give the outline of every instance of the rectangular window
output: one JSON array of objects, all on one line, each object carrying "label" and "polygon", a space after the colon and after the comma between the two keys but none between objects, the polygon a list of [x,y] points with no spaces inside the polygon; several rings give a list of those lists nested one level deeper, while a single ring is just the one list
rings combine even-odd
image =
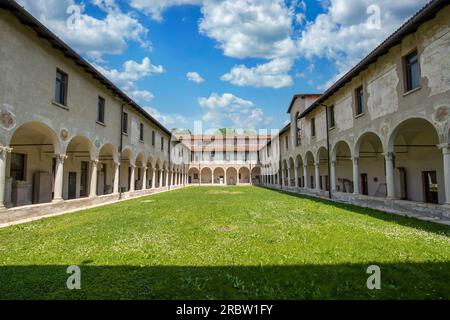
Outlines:
[{"label": "rectangular window", "polygon": [[164,151],[164,139],[165,138],[161,137],[161,151]]},{"label": "rectangular window", "polygon": [[314,137],[316,136],[315,118],[312,118],[311,121],[311,136]]},{"label": "rectangular window", "polygon": [[335,117],[334,106],[330,106],[328,110],[329,110],[329,128],[334,128],[335,126]]},{"label": "rectangular window", "polygon": [[152,146],[154,147],[155,146],[155,142],[156,136],[155,135],[155,131],[152,131]]},{"label": "rectangular window", "polygon": [[11,159],[10,176],[12,177],[14,181],[25,181],[26,179],[26,155],[24,154],[15,153],[11,153]]},{"label": "rectangular window", "polygon": [[355,92],[356,102],[356,116],[363,114],[365,109],[364,92],[363,87],[358,87]]},{"label": "rectangular window", "polygon": [[406,88],[406,92],[408,92],[415,89],[420,87],[420,69],[418,55],[417,51],[415,51],[405,57],[404,60],[406,83],[405,82]]},{"label": "rectangular window", "polygon": [[286,135],[285,140],[285,147],[287,151],[289,149],[289,145],[288,138]]},{"label": "rectangular window", "polygon": [[124,134],[128,134],[128,115],[125,111],[123,114],[122,121],[122,131]]},{"label": "rectangular window", "polygon": [[62,105],[66,106],[67,105],[68,85],[68,75],[62,71],[58,69],[57,68],[56,75],[55,98],[55,102]]},{"label": "rectangular window", "polygon": [[143,123],[140,123],[140,141],[143,142],[144,140],[144,127]]},{"label": "rectangular window", "polygon": [[98,99],[97,118],[97,122],[104,124],[105,122],[105,99],[99,96]]}]

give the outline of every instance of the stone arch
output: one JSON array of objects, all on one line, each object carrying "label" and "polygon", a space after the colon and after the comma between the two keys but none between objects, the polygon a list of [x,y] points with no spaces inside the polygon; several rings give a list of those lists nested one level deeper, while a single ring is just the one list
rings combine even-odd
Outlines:
[{"label": "stone arch", "polygon": [[360,190],[361,194],[377,197],[387,197],[387,189],[385,171],[384,149],[382,140],[375,132],[367,131],[360,135],[356,141],[354,151],[353,150],[354,157],[358,158],[358,171],[361,189]]},{"label": "stone arch", "polygon": [[204,184],[212,184],[213,180],[212,172],[211,168],[207,167],[203,167],[201,170],[201,174],[200,175],[201,179],[201,183]]},{"label": "stone arch", "polygon": [[330,187],[330,178],[328,174],[328,168],[329,162],[328,155],[328,151],[325,146],[321,146],[317,151],[316,158],[316,162],[319,166],[319,175],[318,179],[319,183],[319,189],[328,191]]},{"label": "stone arch", "polygon": [[229,167],[226,171],[227,185],[236,185],[237,183],[238,174],[236,168],[232,167]]},{"label": "stone arch", "polygon": [[353,180],[353,167],[352,150],[348,142],[344,140],[338,140],[334,145],[332,153],[332,160],[335,171],[336,191],[340,192],[349,193],[353,193],[354,189]]},{"label": "stone arch", "polygon": [[304,187],[305,180],[303,168],[303,164],[304,164],[302,156],[300,155],[301,154],[297,155],[295,160],[297,168],[297,178],[298,176],[297,186],[302,187]]},{"label": "stone arch", "polygon": [[306,167],[306,173],[305,184],[307,188],[314,189],[315,187],[315,160],[314,155],[312,151],[307,151],[305,155],[305,159],[304,164]]},{"label": "stone arch", "polygon": [[394,155],[394,172],[393,176],[395,197],[405,200],[441,204],[445,203],[445,192],[442,153],[438,146],[440,142],[439,131],[430,121],[421,117],[411,117],[401,122],[392,130],[388,140],[387,149],[388,155]]},{"label": "stone arch", "polygon": [[99,164],[98,162],[97,169],[98,173],[97,178],[97,195],[112,194],[113,190],[115,175],[115,166],[119,161],[118,152],[116,147],[112,144],[107,143],[102,146],[99,151],[98,156]]},{"label": "stone arch", "polygon": [[216,167],[214,170],[213,174],[214,178],[214,184],[226,184],[225,177],[225,170],[221,167]]},{"label": "stone arch", "polygon": [[253,167],[251,173],[251,178],[252,184],[260,184],[262,181],[261,174],[261,169],[258,165],[257,167]]},{"label": "stone arch", "polygon": [[289,186],[295,186],[295,161],[291,156],[289,159],[289,168],[288,166],[290,181],[288,183]]},{"label": "stone arch", "polygon": [[191,167],[188,171],[188,180],[189,184],[199,184],[200,182],[200,173],[198,168],[196,167]]},{"label": "stone arch", "polygon": [[[35,121],[25,123],[14,130],[8,144],[12,148],[12,152],[7,154],[6,161],[6,172],[4,198],[4,203],[5,207],[12,207],[32,204],[33,203],[47,203],[52,201],[53,197],[55,169],[55,156],[62,153],[60,141],[54,131],[48,125]],[[32,182],[39,181],[39,185]],[[38,194],[34,198],[33,194]]]},{"label": "stone arch", "polygon": [[250,184],[251,180],[251,173],[249,168],[244,166],[239,168],[238,176],[240,185],[241,184]]}]

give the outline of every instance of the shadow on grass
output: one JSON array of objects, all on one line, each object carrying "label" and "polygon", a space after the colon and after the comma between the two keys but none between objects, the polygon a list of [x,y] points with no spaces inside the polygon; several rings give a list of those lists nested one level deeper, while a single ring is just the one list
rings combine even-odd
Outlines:
[{"label": "shadow on grass", "polygon": [[66,286],[67,279],[70,275],[66,273],[67,266],[8,266],[0,267],[0,299],[251,299],[450,299],[450,263],[418,263],[378,264],[381,269],[381,290],[368,290],[366,284],[368,276],[366,272],[368,264],[279,266],[253,267],[226,266],[220,267],[156,266],[152,267],[117,266],[101,266],[81,265],[81,290],[68,290]]},{"label": "shadow on grass", "polygon": [[450,226],[440,224],[432,222],[424,221],[411,217],[406,217],[381,211],[379,210],[352,205],[314,197],[307,195],[292,193],[285,190],[269,189],[262,187],[258,187],[266,190],[270,190],[281,194],[308,200],[319,204],[332,206],[358,214],[367,216],[388,222],[395,223],[404,226],[410,227],[429,232],[432,232],[437,234],[450,236]]}]

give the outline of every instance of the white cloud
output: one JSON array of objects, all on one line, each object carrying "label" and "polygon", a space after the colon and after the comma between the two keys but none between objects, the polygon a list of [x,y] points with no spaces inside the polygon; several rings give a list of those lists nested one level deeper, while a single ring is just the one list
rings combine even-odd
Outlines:
[{"label": "white cloud", "polygon": [[103,74],[118,86],[122,88],[128,94],[134,99],[138,101],[148,101],[152,100],[154,96],[150,91],[144,90],[138,90],[136,87],[136,82],[153,74],[159,74],[164,72],[164,68],[160,65],[159,66],[153,65],[148,57],[145,57],[141,63],[131,60],[127,61],[123,64],[123,70],[111,69],[97,65],[94,66]]},{"label": "white cloud", "polygon": [[201,77],[199,73],[195,72],[188,72],[186,75],[187,79],[192,82],[199,84],[205,82],[205,80]]},{"label": "white cloud", "polygon": [[86,55],[90,58],[99,61],[104,54],[119,54],[123,53],[127,46],[127,41],[134,41],[139,43],[143,47],[147,49],[151,49],[151,45],[147,38],[148,30],[130,13],[123,13],[117,4],[114,0],[92,0],[92,3],[107,13],[103,19],[99,19],[83,13],[84,9],[83,5],[78,5],[79,11],[74,5],[78,4],[73,0],[17,0],[22,5],[57,35],[77,50]]},{"label": "white cloud", "polygon": [[150,107],[144,107],[145,110],[156,119],[165,126],[169,127],[173,127],[175,125],[179,126],[182,125],[186,125],[188,122],[186,118],[184,116],[176,114],[163,114],[158,110],[156,108]]},{"label": "white cloud", "polygon": [[229,73],[224,74],[221,78],[221,80],[229,82],[237,86],[269,87],[276,89],[291,86],[294,82],[288,73],[292,67],[294,60],[287,58],[282,59],[276,59],[264,64],[257,65],[256,67],[248,68],[243,65],[234,66]]},{"label": "white cloud", "polygon": [[256,128],[262,124],[266,124],[272,119],[265,119],[263,110],[259,107],[255,106],[253,102],[237,97],[230,93],[226,93],[221,96],[216,93],[212,93],[208,98],[202,97],[198,99],[198,103],[205,111],[203,119],[209,127],[214,127],[218,128],[223,127],[229,127],[247,129]]},{"label": "white cloud", "polygon": [[172,6],[183,5],[196,5],[201,4],[204,0],[131,0],[130,5],[135,8],[145,12],[147,14],[153,19],[157,21],[163,21],[162,13],[164,10]]},{"label": "white cloud", "polygon": [[[351,67],[355,65],[365,56],[401,25],[411,15],[428,2],[428,0],[406,0],[402,1],[382,0],[329,0],[327,12],[316,17],[315,21],[309,23],[302,32],[298,44],[299,54],[307,59],[320,58],[326,58],[335,63],[338,74],[318,88],[325,89],[346,73]],[[368,12],[368,8],[374,5],[380,9],[379,29],[373,22],[377,20],[377,12],[372,11]]]}]

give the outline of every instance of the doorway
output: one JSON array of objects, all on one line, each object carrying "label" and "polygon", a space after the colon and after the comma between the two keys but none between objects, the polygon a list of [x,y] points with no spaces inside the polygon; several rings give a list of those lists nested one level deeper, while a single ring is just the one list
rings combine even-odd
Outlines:
[{"label": "doorway", "polygon": [[75,172],[69,172],[68,181],[68,199],[75,199],[76,197],[76,189],[77,173]]},{"label": "doorway", "polygon": [[364,173],[362,174],[361,175],[361,186],[362,190],[361,191],[363,195],[369,195],[368,188],[368,175]]},{"label": "doorway", "polygon": [[424,194],[424,199],[426,203],[438,204],[438,192],[437,175],[436,171],[426,171],[422,173],[423,180]]}]

